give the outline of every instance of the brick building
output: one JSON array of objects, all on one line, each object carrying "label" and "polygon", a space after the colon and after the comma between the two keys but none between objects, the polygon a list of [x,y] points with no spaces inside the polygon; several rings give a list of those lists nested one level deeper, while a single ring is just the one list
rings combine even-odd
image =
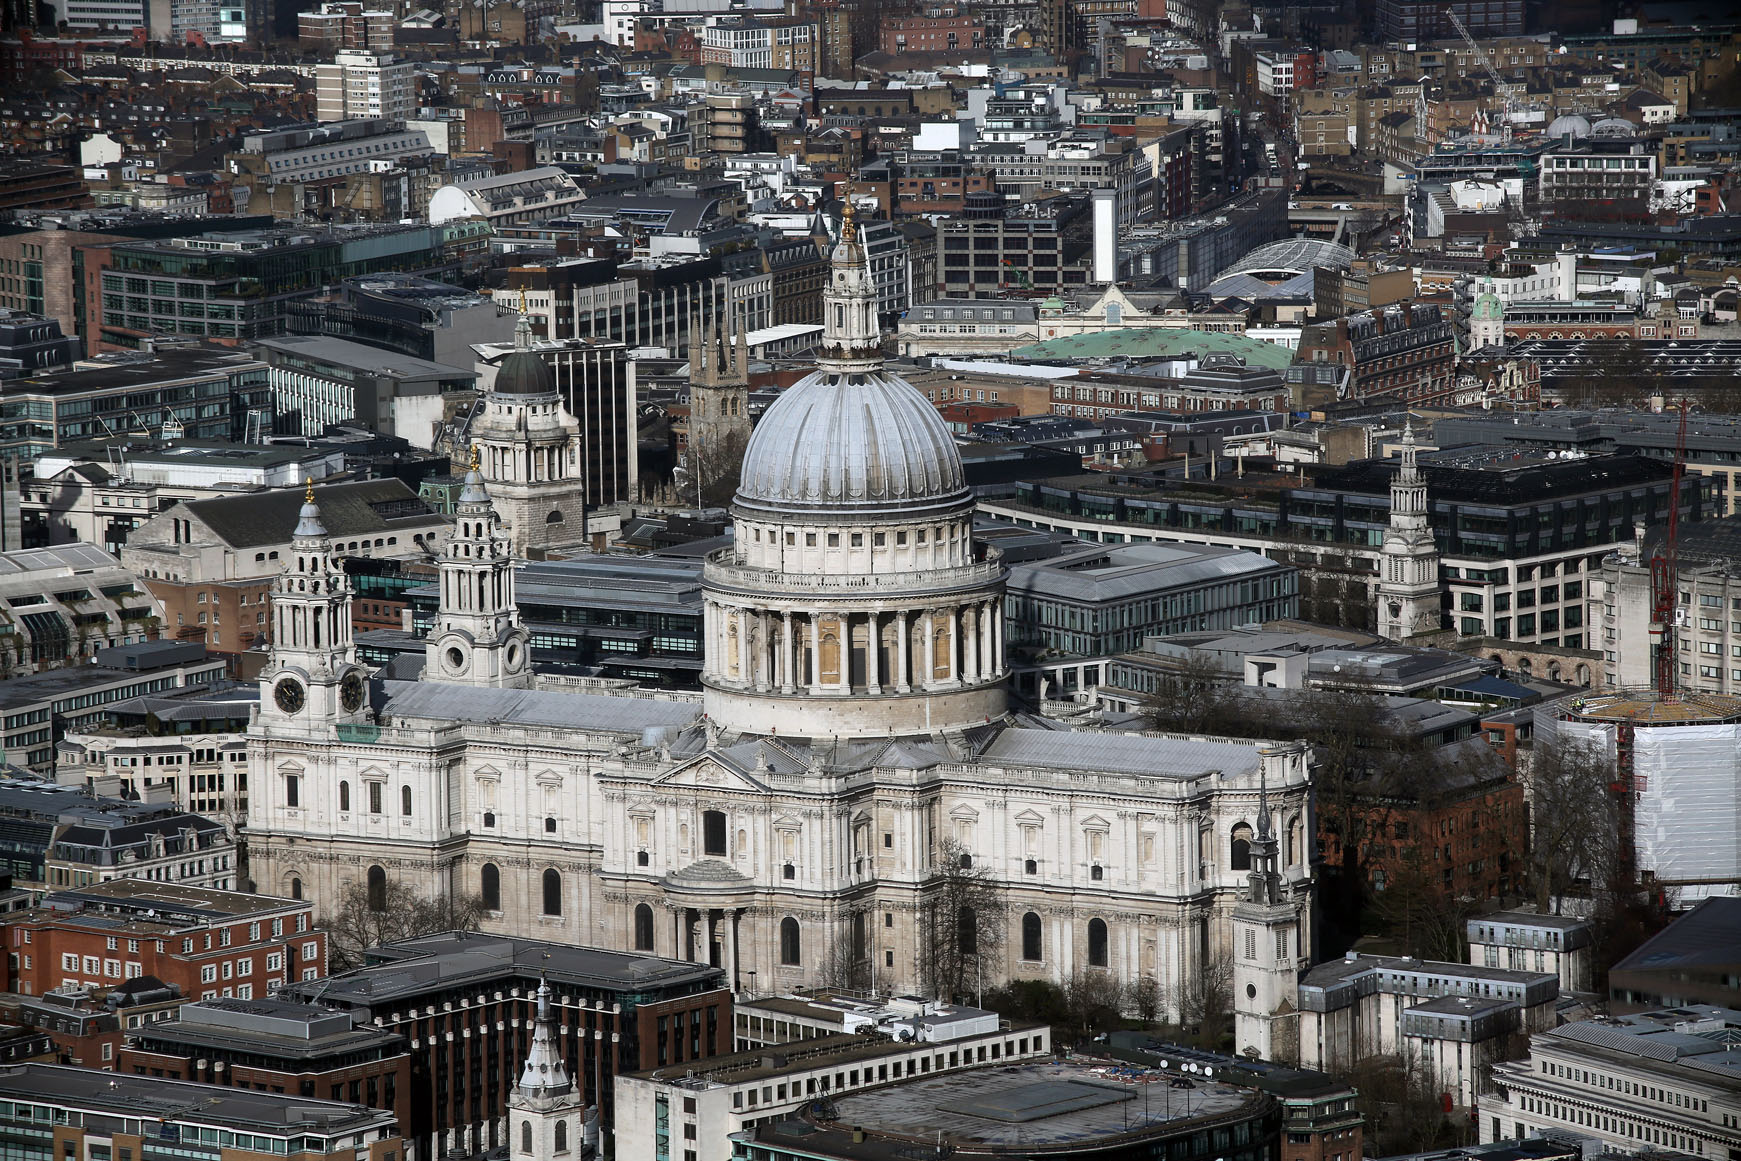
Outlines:
[{"label": "brick building", "polygon": [[897,55],[907,52],[951,52],[984,47],[984,19],[979,12],[964,7],[934,6],[923,10],[886,14],[879,23],[879,48],[884,54]]},{"label": "brick building", "polygon": [[323,977],[327,963],[327,936],[314,925],[313,905],[300,901],[128,879],[47,894],[41,907],[0,915],[1,936],[8,951],[5,990],[40,996],[61,988],[108,988],[150,975],[190,998],[261,997],[289,983]]},{"label": "brick building", "polygon": [[414,1089],[408,1042],[402,1034],[355,1022],[353,1013],[329,1010],[319,1005],[272,999],[218,999],[187,1003],[175,1021],[146,1023],[129,1032],[117,1056],[115,1071],[361,1104],[394,1113],[401,1123],[410,1122]]},{"label": "brick building", "polygon": [[109,1071],[115,1070],[117,1056],[129,1030],[162,1020],[171,1020],[186,1001],[180,991],[145,975],[106,989],[75,988],[57,989],[38,997],[23,997],[19,1004],[20,1023],[49,1037],[52,1050],[47,1059],[51,1062]]},{"label": "brick building", "polygon": [[1407,302],[1308,326],[1303,333],[1289,377],[1292,382],[1309,382],[1311,377],[1300,373],[1310,364],[1329,364],[1346,370],[1347,397],[1358,399],[1389,398],[1412,404],[1446,400],[1453,390],[1456,352],[1454,330],[1437,305]]},{"label": "brick building", "polygon": [[726,1054],[733,1050],[732,1000],[721,969],[704,964],[514,938],[450,932],[370,950],[371,965],[318,983],[293,985],[290,996],[351,1013],[359,1021],[406,1038],[417,1062],[410,1080],[412,1115],[401,1127],[420,1156],[443,1156],[452,1148],[479,1151],[503,1145],[508,1100],[529,1047],[539,980],[549,981],[559,1043],[583,1100],[594,1105],[603,1092],[603,1126],[611,1127],[615,1076]]},{"label": "brick building", "polygon": [[83,208],[91,203],[82,171],[79,166],[50,163],[30,158],[19,157],[0,161],[0,210]]}]

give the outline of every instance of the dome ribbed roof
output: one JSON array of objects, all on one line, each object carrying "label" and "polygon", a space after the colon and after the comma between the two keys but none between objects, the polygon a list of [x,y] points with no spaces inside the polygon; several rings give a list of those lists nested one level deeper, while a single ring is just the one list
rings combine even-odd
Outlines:
[{"label": "dome ribbed roof", "polygon": [[865,513],[951,507],[970,500],[956,443],[933,405],[906,381],[885,373],[839,374],[819,370],[783,393],[756,424],[745,453],[736,500],[738,506],[762,511]]},{"label": "dome ribbed roof", "polygon": [[557,391],[554,376],[545,360],[531,350],[516,350],[504,357],[499,364],[492,391],[497,394],[523,395],[548,394]]}]

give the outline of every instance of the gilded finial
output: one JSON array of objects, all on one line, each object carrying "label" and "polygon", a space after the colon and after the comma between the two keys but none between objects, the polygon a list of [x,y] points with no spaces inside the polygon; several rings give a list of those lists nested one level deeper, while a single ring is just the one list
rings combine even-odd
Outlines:
[{"label": "gilded finial", "polygon": [[314,486],[311,473],[305,473],[305,481],[306,485],[305,494],[305,503],[311,504],[314,503]]},{"label": "gilded finial", "polygon": [[520,294],[520,313],[523,315],[528,312],[527,297],[526,290],[521,287]]},{"label": "gilded finial", "polygon": [[480,451],[479,446],[474,442],[471,446],[470,471],[477,472],[480,470]]},{"label": "gilded finial", "polygon": [[856,237],[855,212],[852,200],[852,184],[849,178],[844,187],[844,203],[842,219],[842,241],[847,242],[854,241]]}]

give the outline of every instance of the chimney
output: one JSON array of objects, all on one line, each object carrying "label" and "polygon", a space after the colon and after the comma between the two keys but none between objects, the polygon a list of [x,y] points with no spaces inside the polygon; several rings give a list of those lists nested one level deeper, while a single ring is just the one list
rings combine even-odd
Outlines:
[{"label": "chimney", "polygon": [[1385,313],[1383,308],[1371,310],[1370,314],[1374,322],[1375,333],[1382,336],[1385,332]]}]

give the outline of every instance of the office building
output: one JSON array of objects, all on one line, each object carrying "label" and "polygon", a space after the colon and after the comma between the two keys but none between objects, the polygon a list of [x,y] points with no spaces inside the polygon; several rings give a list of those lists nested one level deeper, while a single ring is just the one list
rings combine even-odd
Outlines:
[{"label": "office building", "polygon": [[1563,993],[1588,992],[1593,988],[1593,925],[1586,919],[1518,911],[1501,911],[1470,919],[1466,926],[1470,961],[1484,966],[1557,973]]},{"label": "office building", "polygon": [[341,339],[293,335],[259,341],[256,348],[267,365],[274,403],[274,429],[280,434],[323,435],[329,425],[359,423],[373,432],[405,439],[416,447],[429,448],[442,428],[452,396],[474,391],[478,373],[468,367],[445,365]]},{"label": "office building", "polygon": [[246,442],[250,413],[271,413],[266,363],[226,348],[199,346],[166,350],[155,355],[120,355],[84,362],[77,369],[30,376],[4,385],[10,406],[0,420],[0,456],[30,460],[66,445],[131,433],[170,431],[195,440]]},{"label": "office building", "polygon": [[[4,749],[9,761],[45,772],[52,769],[55,759],[54,741],[58,734],[100,721],[109,705],[140,696],[216,682],[222,678],[223,661],[208,657],[199,645],[168,640],[139,640],[132,644],[98,649],[86,664],[53,669],[0,682],[0,711],[4,718]],[[45,623],[33,631],[48,637],[53,627]]]},{"label": "office building", "polygon": [[[403,1036],[427,1063],[410,1081],[411,1119],[403,1129],[419,1157],[444,1157],[450,1149],[477,1151],[507,1145],[508,1090],[529,1052],[541,983],[549,987],[547,1002],[559,1024],[555,1042],[586,1105],[603,1108],[604,1125],[611,1126],[617,1105],[611,1089],[618,1076],[664,1065],[702,1066],[707,1059],[731,1050],[731,997],[719,968],[699,963],[550,942],[531,937],[449,933],[371,949],[370,966],[290,988],[289,997],[351,1015],[358,1024]],[[502,901],[485,884],[484,906],[499,912]],[[629,1144],[619,1137],[618,1153]]]},{"label": "office building", "polygon": [[1564,1134],[1586,1143],[1586,1151],[1677,1153],[1695,1157],[1724,1156],[1741,1148],[1741,1012],[1705,1004],[1594,1020],[1580,1020],[1533,1034],[1527,1059],[1493,1064],[1494,1090],[1479,1099],[1478,1130],[1483,1141],[1545,1133]]},{"label": "office building", "polygon": [[397,62],[391,52],[368,49],[342,49],[335,53],[333,62],[316,65],[317,116],[322,123],[364,119],[376,119],[402,122],[413,117],[418,109],[416,66],[408,62]]},{"label": "office building", "polygon": [[1741,995],[1741,899],[1731,896],[1711,896],[1654,935],[1609,970],[1609,985],[1612,1004],[1621,1009],[1680,1007],[1702,1004],[1733,1007]]},{"label": "office building", "polygon": [[[0,782],[0,816],[5,817],[8,836],[3,853],[8,871],[20,885],[63,887],[107,883],[113,880],[149,880],[159,883],[230,890],[237,883],[237,852],[233,836],[223,824],[184,812],[171,804],[126,801],[36,781],[12,777]],[[49,961],[42,960],[43,972],[53,971]]]},{"label": "office building", "polygon": [[100,650],[144,641],[159,626],[162,610],[135,575],[93,545],[74,543],[51,548],[34,548],[0,554],[0,598],[7,602],[4,624],[0,626],[0,670],[9,678],[84,663]]},{"label": "office building", "polygon": [[67,1157],[136,1155],[142,1160],[163,1156],[215,1159],[232,1156],[294,1156],[325,1161],[394,1161],[407,1155],[392,1114],[354,1104],[312,1100],[299,1096],[28,1062],[0,1073],[0,1148],[21,1161],[63,1161]]}]

